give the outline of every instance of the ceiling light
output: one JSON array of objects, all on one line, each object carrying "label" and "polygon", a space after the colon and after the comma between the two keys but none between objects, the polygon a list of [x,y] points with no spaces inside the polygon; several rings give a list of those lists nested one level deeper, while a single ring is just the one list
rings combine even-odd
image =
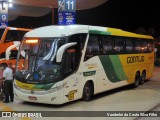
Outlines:
[{"label": "ceiling light", "polygon": [[9,6],[10,8],[14,6],[13,5],[12,3],[9,3]]}]

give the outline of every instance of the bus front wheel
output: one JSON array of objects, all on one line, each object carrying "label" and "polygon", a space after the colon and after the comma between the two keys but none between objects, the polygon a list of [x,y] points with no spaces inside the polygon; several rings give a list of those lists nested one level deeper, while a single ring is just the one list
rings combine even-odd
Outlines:
[{"label": "bus front wheel", "polygon": [[87,82],[84,87],[83,92],[82,100],[87,101],[89,101],[91,98],[93,92],[92,87],[93,87],[91,83],[89,82]]}]

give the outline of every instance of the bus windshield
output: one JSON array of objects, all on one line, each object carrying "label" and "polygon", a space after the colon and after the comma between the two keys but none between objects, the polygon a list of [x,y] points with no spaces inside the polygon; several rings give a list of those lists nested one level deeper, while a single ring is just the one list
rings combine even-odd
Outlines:
[{"label": "bus windshield", "polygon": [[[15,77],[20,80],[26,81],[28,83],[45,83],[56,82],[60,80],[62,75],[61,74],[61,64],[55,62],[57,61],[55,60],[57,51],[60,47],[66,43],[66,38],[64,37],[62,38],[48,38],[30,39],[30,38],[23,41],[22,46],[21,44],[17,62],[17,66],[22,66],[21,68],[17,68],[16,71],[16,75]],[[35,44],[34,42],[35,40]]]},{"label": "bus windshield", "polygon": [[26,32],[27,31],[19,30],[9,30],[6,35],[5,42],[17,41],[21,41]]}]

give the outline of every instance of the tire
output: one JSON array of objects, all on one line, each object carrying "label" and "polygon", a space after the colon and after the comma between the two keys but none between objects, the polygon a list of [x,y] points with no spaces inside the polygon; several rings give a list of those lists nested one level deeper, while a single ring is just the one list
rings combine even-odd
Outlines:
[{"label": "tire", "polygon": [[135,76],[135,80],[132,86],[134,87],[132,88],[137,88],[139,86],[141,77],[140,78],[140,74],[137,72]]},{"label": "tire", "polygon": [[146,78],[146,73],[147,72],[143,71],[141,77],[140,84],[141,86],[144,82]]},{"label": "tire", "polygon": [[83,93],[82,100],[87,101],[89,101],[91,99],[93,92],[92,86],[93,87],[91,83],[89,82],[87,82],[84,87],[83,89]]}]

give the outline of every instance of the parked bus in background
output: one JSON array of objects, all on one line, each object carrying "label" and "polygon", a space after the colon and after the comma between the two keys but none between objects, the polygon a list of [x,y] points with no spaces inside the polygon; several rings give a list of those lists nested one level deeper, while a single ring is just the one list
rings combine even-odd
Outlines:
[{"label": "parked bus in background", "polygon": [[[141,84],[143,84],[145,79],[151,78],[153,74],[154,64],[154,42],[153,37],[144,35],[137,34],[121,30],[121,29],[94,26],[82,25],[69,25],[67,26],[48,26],[35,29],[31,31],[26,34],[20,47],[17,60],[15,76],[14,87],[15,98],[25,101],[52,104],[61,104],[83,98],[82,99],[87,101],[90,100],[93,95],[99,93],[109,90],[127,85],[131,85],[137,87]],[[23,59],[23,63],[18,61]],[[23,68],[20,68],[22,63]]]},{"label": "parked bus in background", "polygon": [[31,30],[32,29],[21,28],[8,27],[4,28],[0,28],[0,39],[1,37],[0,44],[0,64],[3,63],[7,63],[7,64],[11,63],[13,66],[14,68],[15,66],[16,61],[19,45],[20,45],[20,41],[21,41],[25,33]]}]

